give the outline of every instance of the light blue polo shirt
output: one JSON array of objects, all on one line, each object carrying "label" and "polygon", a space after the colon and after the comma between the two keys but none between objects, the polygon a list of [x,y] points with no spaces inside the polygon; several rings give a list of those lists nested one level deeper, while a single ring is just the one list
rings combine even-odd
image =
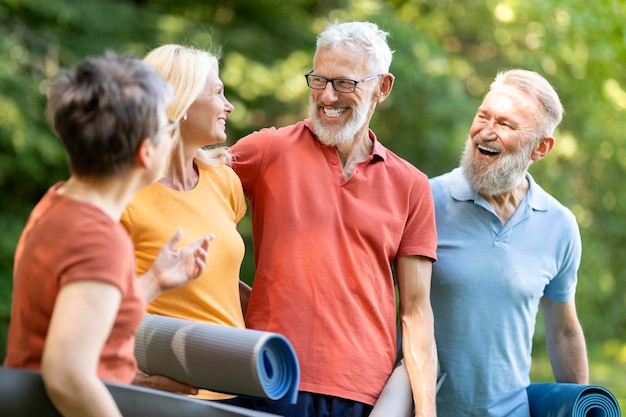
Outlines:
[{"label": "light blue polo shirt", "polygon": [[548,194],[527,174],[530,185],[527,195],[509,221],[504,226],[490,205],[470,187],[459,168],[430,180],[434,198],[438,238],[437,261],[433,266],[431,298],[435,317],[435,331],[440,364],[447,377],[437,396],[438,417],[488,416],[530,417],[525,389],[529,382],[532,341],[540,298],[545,295],[556,301],[564,302],[574,297],[581,254],[581,240],[575,217],[569,210]]}]

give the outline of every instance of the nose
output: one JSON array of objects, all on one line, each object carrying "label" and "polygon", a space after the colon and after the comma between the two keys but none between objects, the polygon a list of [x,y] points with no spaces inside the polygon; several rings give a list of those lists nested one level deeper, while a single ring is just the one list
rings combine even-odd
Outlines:
[{"label": "nose", "polygon": [[311,90],[313,91],[317,91],[321,100],[325,103],[333,102],[337,100],[338,96],[338,92],[334,89],[331,82],[328,82],[323,90]]},{"label": "nose", "polygon": [[493,121],[489,121],[480,131],[480,136],[484,139],[488,140],[492,140],[496,138],[496,135],[494,127],[494,123]]},{"label": "nose", "polygon": [[233,112],[234,110],[234,106],[228,99],[224,98],[225,110],[226,113],[229,114]]}]

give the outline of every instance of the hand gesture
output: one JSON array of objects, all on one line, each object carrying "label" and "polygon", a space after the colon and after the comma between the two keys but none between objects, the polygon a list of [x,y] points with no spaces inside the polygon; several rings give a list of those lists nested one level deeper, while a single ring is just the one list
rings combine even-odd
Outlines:
[{"label": "hand gesture", "polygon": [[146,295],[148,302],[163,291],[181,286],[195,279],[204,272],[208,248],[210,242],[215,236],[211,234],[202,237],[179,249],[175,249],[176,245],[180,242],[183,232],[180,228],[162,248],[159,252],[151,268],[141,277],[146,284]]}]

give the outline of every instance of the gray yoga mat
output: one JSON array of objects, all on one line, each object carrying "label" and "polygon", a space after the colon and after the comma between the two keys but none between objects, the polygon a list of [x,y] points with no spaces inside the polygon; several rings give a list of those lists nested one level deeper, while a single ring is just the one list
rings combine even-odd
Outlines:
[{"label": "gray yoga mat", "polygon": [[409,378],[405,364],[403,362],[395,368],[388,380],[371,412],[369,417],[413,417],[414,408],[412,392]]},{"label": "gray yoga mat", "polygon": [[296,403],[300,372],[296,355],[294,349],[285,337],[275,333],[196,322],[169,317],[147,314],[136,334],[135,354],[140,369],[150,375],[162,375],[196,387],[224,393]]},{"label": "gray yoga mat", "polygon": [[[236,417],[240,416],[253,417],[268,417],[276,415],[233,406],[190,398],[185,396],[132,385],[128,385],[110,382],[105,382],[124,417],[173,417]],[[13,417],[61,417],[60,413],[56,410],[46,394],[40,372],[32,370],[0,367],[0,416]]]}]

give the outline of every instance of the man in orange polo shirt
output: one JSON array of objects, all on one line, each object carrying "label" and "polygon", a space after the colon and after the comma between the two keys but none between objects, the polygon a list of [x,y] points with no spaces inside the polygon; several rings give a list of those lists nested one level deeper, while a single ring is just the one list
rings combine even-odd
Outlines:
[{"label": "man in orange polo shirt", "polygon": [[239,140],[232,148],[234,159],[233,167],[240,177],[251,208],[256,273],[246,319],[247,327],[284,334],[292,342],[299,360],[301,373],[298,402],[295,406],[255,400],[251,407],[287,416],[368,416],[391,372],[396,360],[396,317],[395,282],[399,291],[402,348],[412,386],[417,416],[435,416],[436,351],[433,333],[433,317],[429,297],[432,263],[436,258],[436,237],[433,201],[427,178],[422,172],[384,147],[368,126],[377,105],[389,96],[395,79],[389,72],[392,53],[386,41],[387,34],[372,23],[351,22],[330,25],[318,38],[312,70],[305,75],[310,90],[310,119],[279,129],[264,129]]}]

